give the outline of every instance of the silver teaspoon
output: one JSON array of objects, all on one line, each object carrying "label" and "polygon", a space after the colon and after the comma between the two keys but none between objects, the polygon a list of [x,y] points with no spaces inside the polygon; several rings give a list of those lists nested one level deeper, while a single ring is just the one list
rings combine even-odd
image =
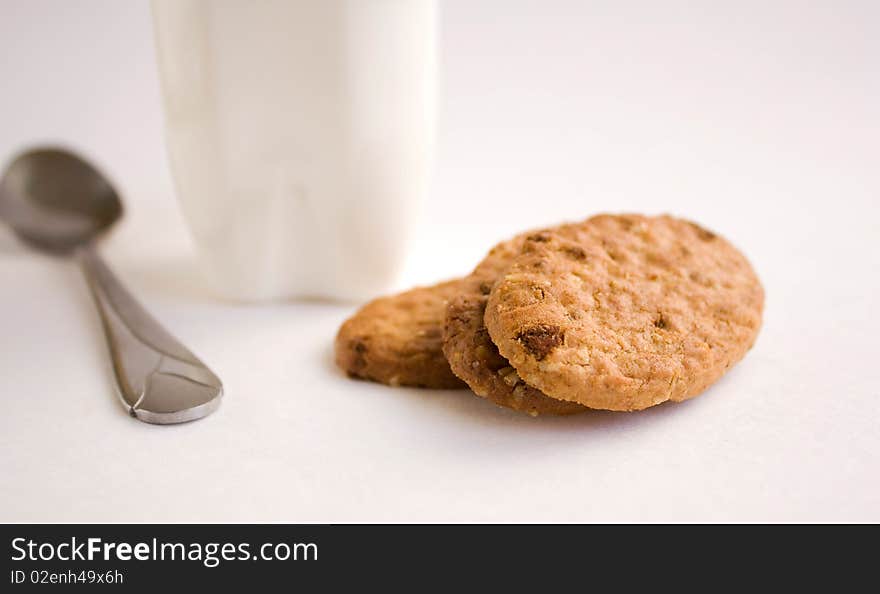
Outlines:
[{"label": "silver teaspoon", "polygon": [[52,255],[73,257],[82,269],[100,315],[112,360],[114,374],[121,398],[131,415],[144,422],[160,424],[173,424],[199,419],[213,412],[219,405],[223,390],[221,381],[210,369],[159,324],[127,291],[95,251],[94,242],[122,216],[122,204],[114,188],[94,167],[70,152],[54,148],[38,148],[20,154],[7,167],[0,182],[0,216],[26,244]]}]

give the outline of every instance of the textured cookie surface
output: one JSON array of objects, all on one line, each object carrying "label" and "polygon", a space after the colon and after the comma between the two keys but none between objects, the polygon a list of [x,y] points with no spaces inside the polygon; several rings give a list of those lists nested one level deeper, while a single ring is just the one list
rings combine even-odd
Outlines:
[{"label": "textured cookie surface", "polygon": [[450,300],[446,308],[443,350],[455,374],[462,378],[477,395],[503,406],[534,415],[543,414],[571,414],[586,411],[585,406],[548,397],[522,380],[514,369],[499,353],[484,324],[484,312],[491,287],[503,274],[526,243],[526,238],[536,232],[529,232],[495,246],[476,268],[471,275],[462,279],[458,295]]},{"label": "textured cookie surface", "polygon": [[629,411],[643,409],[668,400],[681,401],[701,393],[750,349],[760,328],[764,296],[761,284],[745,257],[726,240],[690,222],[666,216],[600,215],[559,233],[551,232],[533,235],[490,293],[484,320],[494,344],[526,382],[550,396],[594,408]]},{"label": "textured cookie surface", "polygon": [[335,359],[338,366],[350,376],[374,381],[394,386],[400,385],[430,388],[462,388],[466,385],[453,374],[442,352],[443,325],[446,302],[458,293],[460,281],[455,280],[428,287],[420,287],[392,296],[379,298],[367,304],[341,326],[335,341]]},{"label": "textured cookie surface", "polygon": [[497,404],[534,415],[543,414],[572,414],[589,410],[580,404],[554,399],[525,383],[508,361],[501,355],[489,336],[483,320],[487,296],[470,294],[457,297],[450,301],[447,310],[444,349],[453,371],[466,382],[476,394]]}]

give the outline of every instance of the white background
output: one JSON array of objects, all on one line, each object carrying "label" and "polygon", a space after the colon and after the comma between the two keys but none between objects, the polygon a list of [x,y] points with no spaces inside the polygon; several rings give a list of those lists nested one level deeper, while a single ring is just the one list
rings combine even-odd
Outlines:
[{"label": "white background", "polygon": [[670,212],[693,219],[729,237],[751,258],[768,292],[764,329],[749,356],[700,399],[632,414],[594,413],[566,419],[521,417],[465,393],[392,389],[346,379],[331,365],[331,338],[353,305],[286,303],[255,307],[227,303],[212,296],[199,275],[174,198],[167,166],[148,6],[144,1],[0,0],[0,161],[29,142],[60,141],[78,147],[108,170],[126,198],[127,217],[103,246],[106,257],[147,306],[225,379],[227,395],[218,413],[185,426],[155,427],[129,419],[115,398],[103,340],[84,284],[72,265],[25,252],[7,235],[0,235],[0,520],[11,521],[880,521],[880,351],[878,215],[880,211],[880,13],[876,2],[627,2],[467,0],[442,1],[442,83],[438,163],[430,203],[402,286],[466,273],[493,243],[522,229],[604,211]]}]

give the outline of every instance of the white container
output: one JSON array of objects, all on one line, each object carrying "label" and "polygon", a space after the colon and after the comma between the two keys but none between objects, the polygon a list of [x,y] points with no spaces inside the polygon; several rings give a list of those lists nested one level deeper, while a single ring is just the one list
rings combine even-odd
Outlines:
[{"label": "white container", "polygon": [[152,0],[166,118],[166,136],[177,192],[207,274],[222,293],[235,299],[258,300],[298,296],[361,299],[390,288],[401,268],[429,174],[433,140],[435,85],[435,0]]}]

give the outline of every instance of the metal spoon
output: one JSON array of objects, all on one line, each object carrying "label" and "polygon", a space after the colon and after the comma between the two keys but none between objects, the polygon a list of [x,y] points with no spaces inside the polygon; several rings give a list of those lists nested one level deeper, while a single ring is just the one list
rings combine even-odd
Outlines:
[{"label": "metal spoon", "polygon": [[39,148],[22,153],[8,165],[0,182],[0,216],[24,242],[40,250],[56,256],[72,256],[82,269],[101,317],[121,398],[131,415],[147,423],[170,424],[200,419],[219,407],[223,384],[214,373],[149,315],[122,285],[94,250],[94,242],[122,216],[122,205],[114,188],[94,167],[70,152],[53,148]]}]

